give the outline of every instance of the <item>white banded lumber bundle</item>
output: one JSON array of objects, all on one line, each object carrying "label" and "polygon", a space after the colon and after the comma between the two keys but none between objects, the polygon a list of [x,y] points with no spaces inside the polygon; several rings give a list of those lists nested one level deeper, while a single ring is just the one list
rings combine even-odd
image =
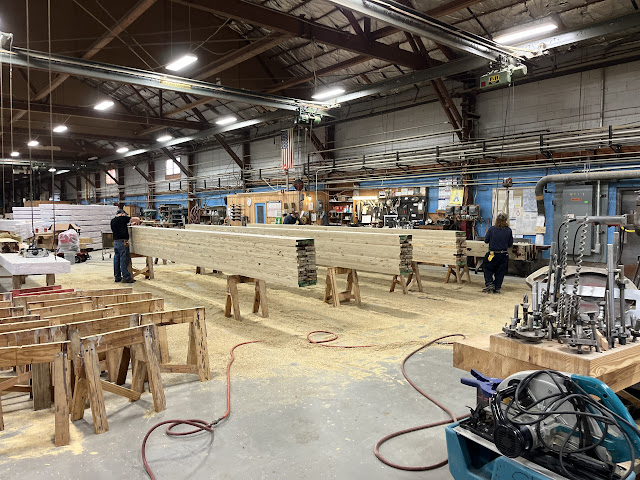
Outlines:
[{"label": "white banded lumber bundle", "polygon": [[135,226],[130,228],[130,251],[136,254],[164,259],[195,266],[216,269],[232,275],[240,275],[288,286],[302,287],[316,284],[317,280],[315,249],[313,239],[299,235],[294,238],[278,236],[258,235],[246,233],[203,231],[175,229],[165,229]]},{"label": "white banded lumber bundle", "polygon": [[[413,261],[424,263],[448,265],[465,264],[467,255],[466,235],[463,231],[443,230],[411,229],[365,228],[307,225],[277,225],[273,224],[265,227],[295,229],[302,230],[306,232],[318,230],[322,231],[353,232],[363,232],[380,235],[387,234],[404,234],[412,236],[411,243],[413,247]],[[251,225],[245,228],[262,228],[266,226]]]},{"label": "white banded lumber bundle", "polygon": [[411,273],[412,253],[412,240],[410,234],[387,231],[379,234],[363,229],[355,229],[345,228],[332,230],[310,229],[286,225],[267,225],[239,227],[204,225],[191,224],[184,227],[190,230],[244,233],[256,233],[262,235],[273,235],[289,237],[306,236],[315,240],[317,265],[328,267],[339,267],[369,272],[395,275]]}]

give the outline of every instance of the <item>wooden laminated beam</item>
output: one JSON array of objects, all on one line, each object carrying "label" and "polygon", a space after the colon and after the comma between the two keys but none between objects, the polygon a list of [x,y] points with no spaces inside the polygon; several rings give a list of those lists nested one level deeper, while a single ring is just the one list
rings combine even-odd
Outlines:
[{"label": "wooden laminated beam", "polygon": [[231,275],[241,275],[287,286],[303,287],[316,284],[317,278],[314,241],[302,235],[297,238],[289,238],[278,236],[244,234],[175,229],[166,229],[130,226],[130,248],[132,253],[170,260],[179,263],[219,270]]},{"label": "wooden laminated beam", "polygon": [[314,239],[316,247],[316,263],[321,266],[347,268],[370,272],[394,275],[411,273],[412,254],[411,249],[411,235],[386,232],[380,234],[354,229],[326,230],[316,229],[304,230],[300,228],[283,225],[236,227],[205,225],[186,225],[187,230],[213,232],[258,233],[262,235],[271,235],[295,238],[304,235]]}]

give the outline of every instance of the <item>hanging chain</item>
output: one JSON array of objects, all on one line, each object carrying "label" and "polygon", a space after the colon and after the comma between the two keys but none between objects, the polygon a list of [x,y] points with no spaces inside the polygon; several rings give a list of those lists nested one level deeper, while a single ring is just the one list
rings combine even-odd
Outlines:
[{"label": "hanging chain", "polygon": [[576,270],[573,283],[573,291],[570,311],[570,315],[574,318],[578,315],[579,311],[580,301],[579,289],[580,277],[586,244],[587,236],[587,222],[585,221],[578,226],[580,233],[580,240],[578,254],[575,260],[576,266]]},{"label": "hanging chain", "polygon": [[568,260],[568,250],[569,232],[568,223],[564,223],[563,226],[564,227],[562,248],[560,260],[562,264],[562,274],[560,280],[560,297],[558,305],[558,326],[567,324],[567,318],[568,314],[566,289],[567,277],[566,272]]}]

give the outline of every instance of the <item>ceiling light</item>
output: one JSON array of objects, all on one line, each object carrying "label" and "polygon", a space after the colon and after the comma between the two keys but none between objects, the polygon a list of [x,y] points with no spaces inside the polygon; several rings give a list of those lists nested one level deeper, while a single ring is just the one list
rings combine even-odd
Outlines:
[{"label": "ceiling light", "polygon": [[13,157],[17,157],[21,154],[20,153],[16,151],[14,151],[9,154]]},{"label": "ceiling light", "polygon": [[510,33],[504,34],[493,39],[496,43],[508,45],[517,43],[519,41],[529,39],[555,30],[558,28],[557,24],[551,21],[548,21],[542,24],[530,25],[529,27],[521,28]]},{"label": "ceiling light", "polygon": [[167,70],[176,71],[180,70],[189,65],[197,61],[197,57],[192,54],[187,54],[170,63],[166,66]]},{"label": "ceiling light", "polygon": [[172,136],[167,134],[168,135],[163,135],[157,138],[157,141],[160,142],[166,142],[172,139],[173,138]]},{"label": "ceiling light", "polygon": [[56,172],[56,175],[67,173],[71,170],[60,170]]},{"label": "ceiling light", "polygon": [[94,106],[94,109],[102,111],[107,109],[113,106],[114,104],[114,102],[110,100],[105,100],[101,102]]},{"label": "ceiling light", "polygon": [[65,125],[59,125],[53,128],[53,132],[57,133],[61,133],[67,131],[68,127]]},{"label": "ceiling light", "polygon": [[52,173],[56,172],[56,168],[52,167],[47,170]]},{"label": "ceiling light", "polygon": [[98,158],[97,156],[93,156],[88,158],[89,161],[93,160],[97,160]]},{"label": "ceiling light", "polygon": [[234,116],[225,116],[227,117],[222,117],[214,122],[218,125],[222,125],[222,126],[231,124],[237,121],[237,118]]},{"label": "ceiling light", "polygon": [[39,141],[35,140],[31,140],[26,144],[30,147],[34,147],[39,145]]},{"label": "ceiling light", "polygon": [[329,89],[318,92],[312,96],[312,99],[317,100],[324,100],[337,97],[337,96],[342,94],[346,91],[340,87],[335,87]]},{"label": "ceiling light", "polygon": [[121,147],[116,150],[117,153],[121,153],[122,154],[127,152],[130,150],[126,147]]}]

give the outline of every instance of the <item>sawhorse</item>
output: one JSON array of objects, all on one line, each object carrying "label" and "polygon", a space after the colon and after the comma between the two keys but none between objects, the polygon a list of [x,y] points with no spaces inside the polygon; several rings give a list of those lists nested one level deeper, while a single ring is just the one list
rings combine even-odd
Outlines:
[{"label": "sawhorse", "polygon": [[153,258],[147,256],[135,254],[130,254],[130,258],[135,258],[146,257],[146,266],[140,269],[134,267],[132,262],[130,260],[129,266],[129,270],[132,277],[136,277],[138,275],[144,275],[145,279],[151,280],[154,279],[154,265]]},{"label": "sawhorse", "polygon": [[[329,267],[327,272],[325,292],[323,301],[326,303],[332,302],[334,307],[338,307],[342,301],[349,301],[353,299],[357,305],[361,305],[361,300],[359,282],[357,271],[354,269],[339,267]],[[338,292],[337,279],[337,275],[343,275],[347,274],[347,283],[346,290],[342,292]]]},{"label": "sawhorse", "polygon": [[255,288],[253,308],[253,313],[259,313],[261,310],[261,316],[265,318],[269,316],[266,291],[266,284],[263,280],[237,275],[229,275],[227,278],[227,288],[225,308],[225,317],[231,317],[231,314],[237,320],[241,320],[237,285],[243,283],[255,283]]}]

